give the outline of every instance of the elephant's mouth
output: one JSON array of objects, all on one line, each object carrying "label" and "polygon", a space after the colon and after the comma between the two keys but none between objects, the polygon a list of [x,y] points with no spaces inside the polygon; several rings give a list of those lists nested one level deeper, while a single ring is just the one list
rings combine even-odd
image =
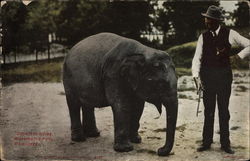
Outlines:
[{"label": "elephant's mouth", "polygon": [[146,100],[147,102],[151,103],[156,106],[157,109],[160,114],[162,113],[162,102],[160,97],[158,96],[159,97],[150,98]]},{"label": "elephant's mouth", "polygon": [[153,104],[157,106],[160,104],[162,104],[165,99],[165,98],[167,94],[165,89],[151,88],[139,87],[141,88],[138,88],[136,92],[138,96],[148,102]]},{"label": "elephant's mouth", "polygon": [[154,104],[157,102],[161,102],[161,96],[153,93],[150,94],[150,95],[146,97],[146,101],[151,103]]}]

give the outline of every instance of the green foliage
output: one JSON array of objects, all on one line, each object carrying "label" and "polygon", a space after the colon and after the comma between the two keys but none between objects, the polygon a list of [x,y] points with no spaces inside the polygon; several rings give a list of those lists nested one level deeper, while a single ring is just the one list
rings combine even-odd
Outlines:
[{"label": "green foliage", "polygon": [[34,1],[29,4],[27,8],[28,8],[28,15],[26,21],[26,29],[27,33],[26,37],[29,39],[30,43],[30,47],[32,51],[36,49],[38,51],[43,51],[47,48],[48,42],[48,34],[50,33],[54,33],[57,31],[58,17],[60,14],[62,9],[61,7],[62,3],[60,1],[44,0],[42,1]]},{"label": "green foliage", "polygon": [[186,75],[192,75],[191,70],[191,68],[184,68],[176,67],[177,78],[178,77],[180,77]]},{"label": "green foliage", "polygon": [[142,31],[149,30],[150,26],[151,19],[149,14],[153,12],[152,7],[149,2],[141,1],[132,2],[124,1],[116,1],[112,2],[104,1],[83,1],[85,0],[77,1],[71,1],[66,2],[59,18],[59,26],[57,34],[67,39],[66,45],[71,46],[82,39],[88,36],[102,32],[110,32],[138,40],[141,40],[140,36]]},{"label": "green foliage", "polygon": [[57,1],[47,0],[41,1],[34,1],[30,3],[27,7],[21,2],[13,1],[9,1],[2,7],[3,27],[3,32],[4,36],[3,39],[4,53],[7,54],[12,51],[16,52],[17,48],[20,50],[28,46],[31,51],[35,49],[39,51],[40,50],[44,49],[44,46],[47,46],[48,38],[48,34],[56,31],[57,27],[57,18],[61,11],[60,4],[61,2]]},{"label": "green foliage", "polygon": [[164,32],[164,45],[167,47],[178,44],[181,44],[187,42],[193,41],[197,39],[197,31],[198,31],[204,28],[203,18],[200,14],[206,12],[208,6],[212,5],[218,5],[219,3],[220,2],[212,1],[180,1],[182,2],[174,1],[166,1],[162,4],[164,8],[159,10],[159,17],[156,22],[156,26],[161,30]]},{"label": "green foliage", "polygon": [[60,82],[61,80],[61,69],[63,60],[61,59],[54,59],[53,61],[49,63],[46,61],[40,61],[39,63],[33,62],[17,64],[12,64],[4,65],[2,68],[2,83],[5,84],[21,82]]},{"label": "green foliage", "polygon": [[118,1],[116,2],[108,3],[108,6],[104,14],[108,17],[109,21],[108,26],[108,30],[121,35],[138,40],[140,40],[140,36],[142,31],[147,31],[151,30],[150,22],[152,22],[152,18],[149,15],[153,13],[153,6],[148,2],[144,1],[126,2]]},{"label": "green foliage", "polygon": [[0,9],[2,10],[1,12],[3,31],[3,35],[5,35],[3,38],[3,45],[6,52],[10,52],[11,50],[16,48],[16,46],[18,46],[22,45],[26,42],[25,39],[25,34],[24,34],[22,26],[25,24],[25,20],[27,13],[27,9],[26,11],[25,5],[19,2],[8,2]]},{"label": "green foliage", "polygon": [[191,68],[193,56],[195,52],[196,44],[196,42],[190,42],[188,43],[184,43],[186,44],[178,45],[170,48],[165,52],[169,53],[173,60],[176,66],[179,67]]},{"label": "green foliage", "polygon": [[60,7],[61,5],[60,1],[46,0],[42,0],[44,1],[36,1],[32,3],[37,3],[37,4],[30,7],[27,19],[27,23],[31,26],[28,27],[32,29],[37,27],[39,28],[46,33],[52,33],[56,31],[57,27],[57,17],[58,17],[60,13],[62,8]]},{"label": "green foliage", "polygon": [[[196,46],[196,41],[192,42],[191,42],[180,45],[174,46],[166,50],[167,53],[169,53],[173,60],[176,66],[176,67],[187,68],[191,68],[192,64],[192,60],[195,52]],[[239,53],[240,50],[242,50],[242,48],[236,47],[232,47],[230,54],[231,55],[230,59],[232,68],[239,69],[247,69],[249,66],[249,64],[247,60],[242,60],[237,58],[235,55]]]},{"label": "green foliage", "polygon": [[[183,1],[179,2],[173,1],[164,1],[163,8],[158,9],[154,8],[158,1],[146,0],[148,1],[104,1],[72,0],[63,1],[55,0],[42,0],[40,1],[33,1],[27,6],[18,1],[8,1],[2,8],[1,16],[3,21],[3,50],[6,55],[11,52],[22,53],[31,53],[35,51],[43,51],[47,49],[48,45],[48,34],[55,33],[57,42],[66,45],[70,47],[87,36],[102,32],[110,32],[134,39],[139,41],[146,45],[160,49],[161,48],[165,49],[175,45],[179,45],[174,48],[169,48],[169,52],[178,66],[191,68],[191,61],[195,48],[195,44],[180,45],[184,43],[196,40],[199,33],[204,27],[201,13],[206,11],[209,5],[213,4],[218,5],[219,1]],[[249,15],[246,3],[238,2],[239,9],[235,10],[234,18],[236,21],[236,27],[240,26],[240,33],[245,36],[249,36]],[[140,37],[143,31],[152,31],[153,26],[164,32],[164,47],[156,41],[150,42]]]},{"label": "green foliage", "polygon": [[61,13],[58,18],[58,27],[57,34],[58,36],[66,39],[65,45],[72,46],[77,42],[88,36],[89,36],[101,31],[102,28],[103,30],[103,25],[107,23],[105,22],[106,18],[103,15],[103,11],[106,7],[107,2],[102,2],[98,1],[92,2],[83,0],[79,1],[74,0],[70,0],[68,1],[63,3],[63,8]]},{"label": "green foliage", "polygon": [[234,20],[235,18],[235,26],[240,27],[249,27],[249,7],[248,2],[245,2],[241,1],[243,2],[238,2],[236,5],[238,6],[237,11],[236,9],[233,15]]},{"label": "green foliage", "polygon": [[233,27],[234,31],[235,30],[241,35],[249,39],[250,39],[250,33],[249,35],[250,31],[250,27],[248,26],[246,27]]}]

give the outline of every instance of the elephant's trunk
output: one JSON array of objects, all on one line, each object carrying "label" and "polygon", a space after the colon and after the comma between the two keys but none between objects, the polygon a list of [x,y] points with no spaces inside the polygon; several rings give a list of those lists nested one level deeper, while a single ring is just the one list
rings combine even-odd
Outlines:
[{"label": "elephant's trunk", "polygon": [[171,151],[174,143],[175,133],[177,119],[178,109],[178,102],[177,95],[176,97],[168,98],[163,104],[166,108],[166,120],[167,124],[166,131],[166,140],[165,145],[161,148],[158,149],[158,155],[161,156],[168,156]]}]

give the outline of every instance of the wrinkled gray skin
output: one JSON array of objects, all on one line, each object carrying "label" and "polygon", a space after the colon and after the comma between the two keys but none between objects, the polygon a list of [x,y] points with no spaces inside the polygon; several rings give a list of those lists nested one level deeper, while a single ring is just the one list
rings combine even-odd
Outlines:
[{"label": "wrinkled gray skin", "polygon": [[[71,122],[71,139],[74,141],[83,141],[88,137],[96,137],[100,135],[95,123],[94,107],[100,107],[111,106],[113,112],[115,133],[114,150],[121,152],[126,152],[134,149],[131,143],[141,143],[141,138],[138,133],[139,126],[139,121],[143,111],[145,101],[149,102],[155,105],[160,113],[162,104],[166,107],[167,115],[166,142],[164,146],[158,150],[158,155],[165,156],[169,154],[173,146],[176,124],[178,107],[177,92],[177,80],[174,66],[171,59],[168,54],[162,51],[147,47],[134,40],[125,38],[111,33],[102,33],[87,38],[81,41],[72,48],[66,57],[63,68],[63,81]],[[80,115],[80,110],[82,110],[83,116],[81,122]]]}]

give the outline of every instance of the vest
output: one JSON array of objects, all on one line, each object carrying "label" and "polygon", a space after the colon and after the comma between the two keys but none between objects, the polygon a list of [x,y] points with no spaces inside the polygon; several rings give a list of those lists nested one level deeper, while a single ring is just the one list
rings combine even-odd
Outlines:
[{"label": "vest", "polygon": [[203,33],[203,45],[201,63],[201,69],[202,67],[217,68],[223,68],[230,67],[230,61],[229,54],[231,49],[231,45],[229,42],[229,29],[227,29],[223,27],[221,27],[219,32],[217,36],[213,37],[212,33],[209,31],[205,31],[207,32]]}]

